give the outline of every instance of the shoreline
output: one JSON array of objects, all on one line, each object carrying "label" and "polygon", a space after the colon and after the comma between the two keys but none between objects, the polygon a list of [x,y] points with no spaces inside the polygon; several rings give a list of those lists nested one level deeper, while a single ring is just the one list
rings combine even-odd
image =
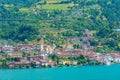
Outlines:
[{"label": "shoreline", "polygon": [[74,65],[76,66],[72,65],[66,66],[68,65],[64,66],[60,66],[48,67],[35,68],[1,68],[0,70],[11,70],[24,69],[22,70],[27,69],[51,69],[58,68],[71,67],[84,67],[91,66],[89,67],[98,66],[107,66],[118,65],[120,64],[113,64],[109,65]]}]

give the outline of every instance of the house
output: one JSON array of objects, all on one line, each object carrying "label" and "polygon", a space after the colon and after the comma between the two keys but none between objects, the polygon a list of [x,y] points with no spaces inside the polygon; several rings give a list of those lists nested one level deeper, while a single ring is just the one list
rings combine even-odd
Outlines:
[{"label": "house", "polygon": [[23,68],[30,68],[31,66],[29,61],[24,61],[23,63],[22,61]]},{"label": "house", "polygon": [[5,60],[6,58],[5,57],[0,55],[0,60]]},{"label": "house", "polygon": [[72,57],[76,57],[80,55],[75,51],[73,50],[69,51],[71,50],[67,51],[62,51],[57,53],[57,56],[60,57],[66,57],[64,58]]},{"label": "house", "polygon": [[120,54],[118,53],[111,53],[110,56],[114,59],[112,60],[116,63],[120,63]]},{"label": "house", "polygon": [[119,63],[120,63],[120,57],[116,57],[115,59],[114,57],[114,62]]},{"label": "house", "polygon": [[40,57],[38,56],[28,56],[27,59],[29,61],[39,61],[40,59]]},{"label": "house", "polygon": [[70,65],[71,63],[71,61],[69,60],[61,60],[60,59],[59,64],[66,65]]},{"label": "house", "polygon": [[31,61],[35,60],[35,57],[33,56],[28,56],[27,59],[29,61]]},{"label": "house", "polygon": [[59,64],[55,61],[52,61],[51,66],[52,67],[54,67],[58,65]]},{"label": "house", "polygon": [[98,63],[98,60],[95,58],[90,58],[89,60],[89,64],[94,64]]},{"label": "house", "polygon": [[11,60],[17,62],[15,61],[19,62],[22,58],[22,54],[18,53],[14,54],[13,55],[12,53],[7,55],[10,56]]},{"label": "house", "polygon": [[7,53],[13,53],[14,51],[14,47],[12,46],[4,45],[6,46],[2,46],[1,50]]},{"label": "house", "polygon": [[40,51],[43,52],[47,52],[45,53],[50,54],[54,52],[55,48],[55,46],[43,45],[40,46]]},{"label": "house", "polygon": [[77,38],[67,38],[67,42],[79,42],[81,41]]},{"label": "house", "polygon": [[42,67],[47,67],[51,65],[52,61],[48,59],[43,59],[45,60],[39,60],[39,62],[40,62]]},{"label": "house", "polygon": [[13,63],[9,63],[8,66],[10,68],[14,68],[15,66],[15,64]]},{"label": "house", "polygon": [[78,63],[78,61],[71,61],[72,66],[73,65],[77,65]]},{"label": "house", "polygon": [[30,66],[30,62],[28,61],[24,62],[11,62],[8,64],[9,68],[29,68]]},{"label": "house", "polygon": [[11,68],[20,68],[22,66],[22,62],[12,62],[7,65]]},{"label": "house", "polygon": [[40,54],[38,55],[40,58],[41,59],[48,59],[48,54],[44,52],[40,52],[42,53],[38,53]]},{"label": "house", "polygon": [[120,54],[118,53],[110,53],[109,55],[113,58],[113,62],[118,63],[120,63]]},{"label": "house", "polygon": [[33,48],[35,46],[32,44],[17,44],[17,48],[21,49],[22,48]]},{"label": "house", "polygon": [[12,58],[22,58],[22,54],[18,53],[14,54],[7,54]]},{"label": "house", "polygon": [[71,57],[71,54],[67,53],[60,53],[62,54],[57,54],[58,57],[67,57],[65,58]]},{"label": "house", "polygon": [[31,63],[31,67],[32,67],[35,68],[33,67],[40,68],[41,67],[41,63],[38,61],[32,61]]},{"label": "house", "polygon": [[105,55],[107,56],[105,56],[108,61],[114,61],[114,58],[111,56]]},{"label": "house", "polygon": [[17,44],[17,48],[18,50],[23,52],[26,53],[30,53],[34,51],[35,47],[33,44]]},{"label": "house", "polygon": [[110,61],[106,59],[105,58],[104,64],[107,65],[111,65],[111,61]]}]

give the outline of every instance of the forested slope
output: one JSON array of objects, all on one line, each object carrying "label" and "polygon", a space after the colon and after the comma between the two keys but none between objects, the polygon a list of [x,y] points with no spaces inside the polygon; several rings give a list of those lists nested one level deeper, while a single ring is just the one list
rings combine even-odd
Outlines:
[{"label": "forested slope", "polygon": [[[105,48],[107,52],[108,51],[120,51],[120,33],[118,30],[120,25],[119,21],[120,17],[119,12],[120,14],[120,0],[0,0],[0,20],[1,18],[0,27],[0,36],[1,40],[5,40],[10,39],[14,41],[21,42],[19,41],[25,42],[26,40],[29,41],[38,41],[43,38],[44,38],[46,44],[55,44],[58,46],[62,46],[60,45],[66,44],[66,39],[69,38],[77,38],[81,39],[82,37],[82,30],[87,29],[88,29],[93,33],[94,39],[90,44],[96,48],[99,44],[103,47],[101,49],[97,49],[97,51],[104,51]],[[9,21],[9,19],[14,19],[19,21],[10,21]],[[78,43],[71,43],[74,44],[80,44]],[[23,21],[20,21],[18,19],[20,19]],[[29,21],[24,21],[24,20],[28,20]],[[20,31],[22,30],[23,32]]]}]

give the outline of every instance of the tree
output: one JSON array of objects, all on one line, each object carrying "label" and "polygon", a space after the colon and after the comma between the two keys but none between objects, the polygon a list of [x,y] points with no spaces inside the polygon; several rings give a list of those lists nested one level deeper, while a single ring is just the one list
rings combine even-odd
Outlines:
[{"label": "tree", "polygon": [[55,61],[59,60],[58,56],[54,54],[50,54],[48,57],[52,59],[54,61]]},{"label": "tree", "polygon": [[25,43],[27,39],[27,41],[31,41],[35,39],[39,33],[39,31],[35,28],[31,26],[22,26],[20,27],[15,29],[11,31],[10,30],[9,38],[10,38],[15,41],[23,41],[24,42],[25,40]]},{"label": "tree", "polygon": [[81,54],[77,59],[79,60],[80,59],[85,59],[85,57]]},{"label": "tree", "polygon": [[75,44],[73,45],[74,49],[78,49],[79,48],[79,44]]}]

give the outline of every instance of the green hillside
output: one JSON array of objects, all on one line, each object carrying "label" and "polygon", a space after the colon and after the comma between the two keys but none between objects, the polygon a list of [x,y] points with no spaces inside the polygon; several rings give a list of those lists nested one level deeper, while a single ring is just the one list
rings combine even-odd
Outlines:
[{"label": "green hillside", "polygon": [[[59,47],[64,44],[66,44],[66,39],[69,38],[77,38],[81,39],[82,37],[82,32],[84,29],[88,29],[92,32],[93,32],[94,39],[95,40],[91,41],[91,45],[95,47],[97,52],[112,51],[120,51],[120,32],[116,30],[120,29],[120,25],[119,21],[120,17],[119,12],[120,14],[120,0],[0,0],[0,20],[1,18],[0,25],[0,39],[2,40],[6,40],[10,39],[16,42],[27,42],[25,41],[32,42],[36,41],[38,42],[42,39],[44,38],[46,44],[48,44],[52,45],[53,43]],[[102,48],[98,49],[97,48],[98,44],[102,46]],[[71,44],[81,44],[79,43],[73,42],[75,43],[68,43]],[[24,31],[23,32],[22,34],[20,30]],[[8,20],[10,19],[14,20],[12,21]]]}]

